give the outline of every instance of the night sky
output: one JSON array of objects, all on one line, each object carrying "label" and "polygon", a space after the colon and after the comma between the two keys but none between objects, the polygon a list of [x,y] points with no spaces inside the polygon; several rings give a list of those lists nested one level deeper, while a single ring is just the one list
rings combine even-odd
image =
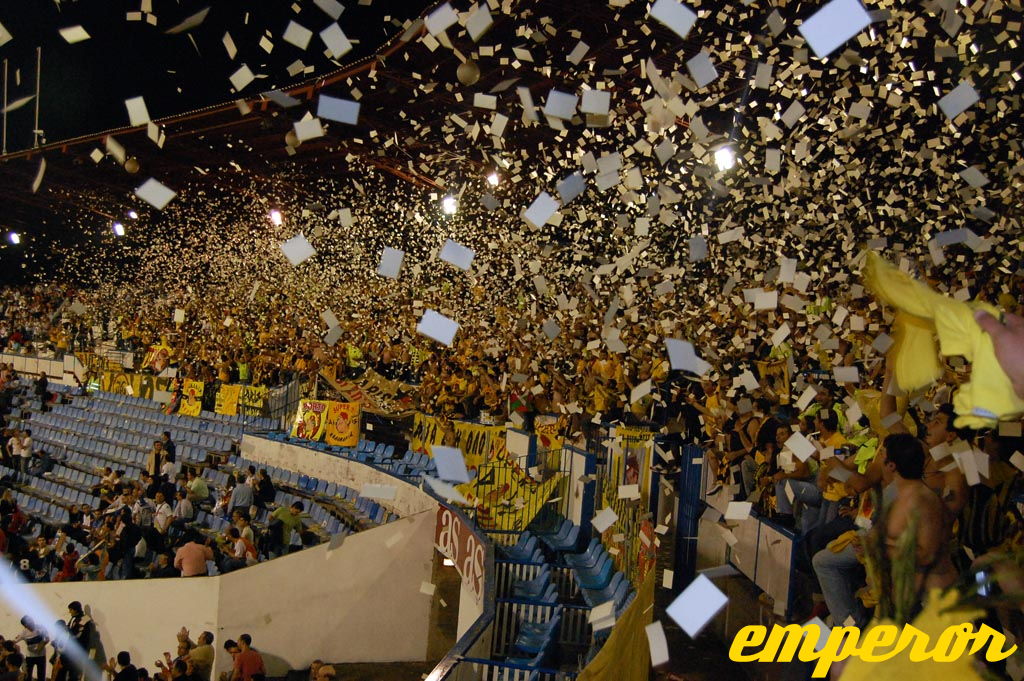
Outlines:
[{"label": "night sky", "polygon": [[[334,21],[310,0],[280,1],[217,0],[209,3],[190,0],[152,0],[151,6],[158,25],[127,20],[127,12],[139,12],[142,0],[89,0],[67,1],[34,0],[0,5],[0,22],[14,38],[0,48],[0,58],[8,60],[9,78],[8,102],[34,93],[37,46],[42,48],[41,125],[48,143],[130,124],[123,100],[142,95],[153,119],[235,99],[228,77],[245,62],[255,73],[267,75],[245,88],[246,96],[283,86],[339,68],[323,54],[325,48],[317,34]],[[356,47],[342,59],[344,64],[371,53],[401,29],[389,20],[403,21],[417,16],[429,3],[419,0],[375,0],[368,6],[348,0],[338,23]],[[31,147],[35,102],[8,114],[8,152]],[[290,19],[296,21],[315,33],[306,51],[285,42],[281,37]],[[164,32],[207,6],[211,9],[203,24],[188,34],[168,35]],[[59,35],[59,28],[82,25],[92,38],[70,45]],[[286,68],[296,60],[317,68],[313,73],[290,76]],[[228,31],[239,53],[231,60],[222,41]],[[268,30],[273,47],[269,54],[258,44]]]}]

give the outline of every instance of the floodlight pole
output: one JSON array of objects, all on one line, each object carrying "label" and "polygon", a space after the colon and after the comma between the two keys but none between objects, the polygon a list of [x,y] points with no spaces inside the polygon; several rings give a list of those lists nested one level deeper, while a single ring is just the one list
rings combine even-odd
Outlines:
[{"label": "floodlight pole", "polygon": [[41,72],[41,45],[37,49],[37,65],[35,103],[35,121],[33,131],[33,147],[38,149],[41,132],[39,124],[40,108],[40,94]]},{"label": "floodlight pole", "polygon": [[7,137],[7,109],[8,79],[8,62],[6,58],[3,61],[3,102],[2,141],[2,154],[7,154],[7,149],[6,145]]}]

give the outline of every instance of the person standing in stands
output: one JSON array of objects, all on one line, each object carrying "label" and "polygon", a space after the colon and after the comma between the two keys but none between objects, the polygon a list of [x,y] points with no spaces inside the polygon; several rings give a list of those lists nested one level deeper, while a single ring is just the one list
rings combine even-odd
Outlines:
[{"label": "person standing in stands", "polygon": [[202,545],[193,538],[177,549],[174,562],[174,567],[180,570],[182,577],[206,576],[208,574],[207,561],[213,560],[213,552],[208,543]]},{"label": "person standing in stands", "polygon": [[41,372],[39,377],[35,382],[33,391],[35,395],[41,402],[41,410],[46,413],[47,409],[48,393],[48,379],[45,372]]},{"label": "person standing in stands", "polygon": [[160,475],[163,456],[162,440],[155,440],[150,451],[148,452],[147,457],[146,471],[155,478]]},{"label": "person standing in stands", "polygon": [[265,508],[275,500],[276,491],[273,483],[266,469],[260,469],[257,474],[256,496],[256,500],[258,507]]},{"label": "person standing in stands", "polygon": [[[77,644],[86,656],[92,658],[95,625],[91,618],[85,613],[80,601],[72,601],[68,606],[70,617],[67,627],[75,644]],[[67,681],[78,681],[80,674],[79,670],[72,665],[64,665],[63,670]]]},{"label": "person standing in stands", "polygon": [[176,446],[171,437],[170,431],[163,431],[161,440],[164,451],[166,451],[173,462],[173,458],[176,454]]},{"label": "person standing in stands", "polygon": [[225,510],[225,516],[230,516],[231,511],[240,510],[248,514],[255,501],[253,489],[246,478],[239,476],[239,479],[233,490],[228,504]]},{"label": "person standing in stands", "polygon": [[184,628],[178,633],[178,640],[187,644],[189,648],[187,658],[194,668],[195,676],[201,681],[210,681],[215,652],[212,645],[214,637],[211,632],[205,631],[200,634],[194,647],[189,640],[189,631]]},{"label": "person standing in stands", "polygon": [[239,653],[234,659],[233,669],[229,681],[252,681],[255,675],[265,675],[266,673],[263,659],[259,652],[251,647],[251,636],[247,634],[241,634],[238,640]]},{"label": "person standing in stands", "polygon": [[24,631],[13,640],[17,642],[24,641],[26,646],[25,661],[25,681],[32,681],[33,669],[36,673],[35,681],[44,681],[46,677],[45,671],[46,663],[45,650],[47,639],[44,631],[33,622],[27,615],[20,620]]}]

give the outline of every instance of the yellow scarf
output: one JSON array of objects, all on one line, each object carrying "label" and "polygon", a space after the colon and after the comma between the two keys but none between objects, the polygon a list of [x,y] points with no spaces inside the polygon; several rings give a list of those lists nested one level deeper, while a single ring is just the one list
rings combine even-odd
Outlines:
[{"label": "yellow scarf", "polygon": [[[1016,396],[1011,382],[998,364],[991,339],[974,320],[973,314],[976,309],[983,309],[999,317],[999,311],[989,304],[978,301],[967,303],[957,301],[942,295],[894,267],[872,251],[868,253],[863,275],[864,284],[879,300],[897,309],[893,346],[889,356],[894,362],[896,379],[901,389],[912,391],[931,384],[941,376],[942,371],[938,355],[961,355],[972,363],[971,381],[960,386],[953,399],[956,426],[977,429],[994,426],[997,420],[1024,412],[1024,401]],[[937,334],[939,347],[934,342]]]}]

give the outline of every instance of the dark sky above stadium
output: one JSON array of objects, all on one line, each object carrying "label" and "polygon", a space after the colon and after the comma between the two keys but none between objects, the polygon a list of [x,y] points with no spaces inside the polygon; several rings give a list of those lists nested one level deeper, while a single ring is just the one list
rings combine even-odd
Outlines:
[{"label": "dark sky above stadium", "polygon": [[[324,45],[316,35],[335,21],[311,0],[206,0],[36,0],[0,4],[0,23],[13,38],[0,47],[0,57],[8,62],[8,102],[35,94],[36,48],[42,47],[40,125],[49,143],[129,124],[124,99],[143,95],[151,117],[155,119],[235,99],[228,76],[244,63],[255,73],[267,75],[260,83],[268,90],[338,68],[324,53]],[[338,23],[355,46],[343,59],[344,64],[371,53],[397,31],[403,21],[418,16],[429,3],[421,0],[346,0]],[[35,101],[8,114],[8,152],[31,147]],[[292,19],[314,33],[306,51],[282,40],[282,33]],[[209,12],[202,24],[187,33],[169,35],[165,32],[208,6]],[[59,29],[81,25],[91,38],[71,45],[60,34]],[[287,68],[298,59],[314,71],[290,76]],[[227,32],[238,51],[232,60],[223,41]],[[269,53],[259,44],[265,36],[273,44]]]}]

